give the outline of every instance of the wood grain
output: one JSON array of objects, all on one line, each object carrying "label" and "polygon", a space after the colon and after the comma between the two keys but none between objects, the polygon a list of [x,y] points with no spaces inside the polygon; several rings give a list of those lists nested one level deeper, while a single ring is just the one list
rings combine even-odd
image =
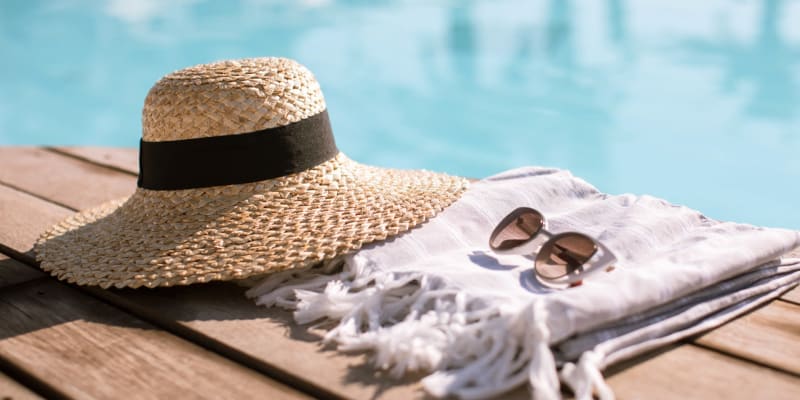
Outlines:
[{"label": "wood grain", "polygon": [[703,335],[697,339],[697,343],[740,357],[756,361],[765,365],[791,372],[800,376],[800,306],[785,302],[777,301],[747,314]]},{"label": "wood grain", "polygon": [[46,229],[72,214],[71,210],[43,200],[0,184],[0,250],[13,252],[19,254],[25,254],[29,252],[39,235]]},{"label": "wood grain", "polygon": [[[73,209],[85,209],[113,199],[131,195],[136,187],[136,178],[129,174],[115,171],[83,161],[38,148],[12,147],[0,147],[0,181],[7,184],[44,198],[50,199]],[[60,196],[59,193],[70,193],[70,196]]]},{"label": "wood grain", "polygon": [[[160,326],[253,368],[268,373],[314,394],[358,398],[409,398],[422,396],[419,385],[413,382],[416,376],[397,382],[365,365],[366,355],[345,356],[319,346],[317,333],[295,325],[287,313],[279,310],[257,307],[243,296],[244,289],[228,282],[207,285],[153,290],[91,291],[96,295]],[[647,361],[645,369],[660,368],[673,385],[692,386],[697,393],[714,393],[720,383],[707,381],[704,374],[666,373],[672,362],[667,359],[652,367]],[[710,352],[715,355],[709,367],[722,366],[733,362],[735,372],[747,375],[749,363]],[[636,388],[636,383],[626,381],[639,379],[639,373],[630,372],[623,378],[615,377],[617,384]],[[679,357],[672,368],[681,369],[688,365],[703,365],[704,359],[694,363]],[[75,189],[53,194],[53,200],[60,202],[68,200]],[[709,352],[691,345],[685,345],[692,350],[681,350],[682,354],[705,354],[707,359]],[[30,203],[38,207],[58,207],[38,199]],[[785,389],[792,378],[773,378]],[[511,393],[514,398],[527,396],[525,388]],[[764,369],[753,364],[755,377],[762,377]],[[68,179],[93,179],[91,172]],[[0,210],[4,200],[0,190]],[[0,244],[2,240],[4,228],[0,228]],[[664,386],[662,390],[669,392],[669,387]],[[735,398],[748,398],[743,396],[731,396]],[[18,197],[20,192],[11,192]]]},{"label": "wood grain", "polygon": [[[412,384],[413,377],[402,382],[393,382],[365,363],[365,356],[347,357],[332,351],[320,351],[316,339],[296,340],[287,337],[288,332],[299,332],[303,329],[289,323],[291,319],[286,313],[257,306],[243,295],[244,289],[234,285],[224,289],[222,293],[202,285],[173,290],[182,294],[177,299],[167,302],[153,291],[130,291],[124,296],[110,297],[111,292],[97,290],[96,294],[163,324],[171,324],[186,335],[194,335],[194,339],[210,338],[203,344],[214,346],[228,356],[247,361],[254,367],[271,374],[277,374],[320,393],[346,397],[370,397],[380,393],[382,398],[404,399],[421,394],[418,384]],[[40,232],[70,213],[67,209],[7,188],[5,197],[0,185],[0,205],[7,203],[21,216],[37,214],[54,217],[35,219],[19,218],[6,225],[12,231],[24,226],[28,234],[14,237],[8,246],[20,252],[28,250]],[[43,195],[63,204],[75,204],[79,191],[92,191],[95,199],[101,202],[114,197],[97,189],[87,190],[77,185],[67,185],[63,191],[46,192],[36,180],[36,166],[26,173],[29,179],[14,179],[24,190]],[[96,178],[94,168],[79,168],[60,178],[66,182],[90,181]],[[53,154],[40,156],[48,163],[64,164],[63,156]],[[25,209],[17,208],[22,202],[26,205]],[[235,318],[245,314],[248,318]],[[0,243],[6,243],[1,235]],[[318,365],[327,365],[323,370]],[[362,368],[349,368],[358,365]]]},{"label": "wood grain", "polygon": [[5,321],[0,327],[0,356],[37,379],[45,381],[60,393],[73,398],[217,398],[303,398],[299,393],[260,374],[170,334],[64,285],[48,279],[35,281],[0,292],[0,313]]},{"label": "wood grain", "polygon": [[[798,286],[793,289],[787,292],[781,296],[781,299],[795,304],[800,305],[800,286]],[[800,258],[800,246],[798,248],[786,255],[786,257]]]},{"label": "wood grain", "polygon": [[607,382],[613,389],[618,399],[627,400],[639,399],[648,400],[665,400],[680,399],[684,400],[727,399],[753,399],[794,400],[800,396],[800,380],[788,374],[760,366],[712,351],[693,346],[684,345],[673,349],[608,377]]},{"label": "wood grain", "polygon": [[0,289],[12,285],[47,276],[41,271],[36,268],[23,264],[17,261],[13,260],[2,254],[0,254]]},{"label": "wood grain", "polygon": [[396,380],[374,369],[364,354],[348,356],[321,346],[319,333],[295,324],[288,312],[273,308],[258,307],[243,295],[245,289],[233,283],[212,283],[185,287],[163,288],[152,290],[110,290],[102,294],[111,301],[148,318],[157,319],[171,330],[177,331],[194,341],[216,350],[234,359],[287,381],[291,384],[322,395],[352,398],[408,399],[422,397],[421,386],[415,381],[422,376],[409,376],[402,380]]},{"label": "wood grain", "polygon": [[138,148],[118,148],[96,147],[54,147],[49,149],[64,154],[65,154],[94,163],[94,164],[107,166],[113,169],[126,172],[134,175],[138,174]]},{"label": "wood grain", "polygon": [[34,400],[41,399],[43,398],[33,392],[4,374],[0,373],[0,399],[5,400]]},{"label": "wood grain", "polygon": [[800,286],[798,286],[784,294],[781,298],[786,301],[789,302],[793,303],[800,306]]},{"label": "wood grain", "polygon": [[[319,348],[318,337],[293,324],[288,313],[279,310],[259,307],[243,296],[244,289],[234,284],[222,284],[148,290],[112,291],[94,290],[94,294],[121,306],[139,316],[156,322],[238,361],[299,386],[313,393],[338,397],[361,398],[377,396],[388,399],[406,399],[422,396],[421,388],[413,375],[402,381],[394,381],[368,364],[365,355],[349,356]],[[44,218],[37,220],[21,218],[4,226],[13,231],[24,225],[26,230],[35,233],[16,238],[10,247],[16,250],[29,249],[40,232],[71,212],[67,209],[7,188],[5,197],[0,184],[0,208],[5,202],[15,206],[25,202],[27,209],[17,211],[26,214],[59,214],[58,218]],[[69,190],[53,195],[58,199],[67,200],[75,190]],[[0,229],[0,244],[4,244],[1,232],[8,229]],[[82,175],[83,179],[93,179],[91,175]]]}]

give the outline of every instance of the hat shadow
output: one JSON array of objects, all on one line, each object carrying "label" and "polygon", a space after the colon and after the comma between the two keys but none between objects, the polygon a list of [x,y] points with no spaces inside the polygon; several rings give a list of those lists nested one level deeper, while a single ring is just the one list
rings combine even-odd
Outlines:
[{"label": "hat shadow", "polygon": [[[271,360],[290,359],[298,363],[312,363],[323,357],[302,357],[309,352],[324,353],[325,362],[329,362],[336,348],[321,343],[322,335],[314,327],[296,325],[290,312],[279,308],[258,306],[244,295],[246,288],[230,281],[151,289],[101,289],[97,287],[75,287],[41,273],[31,279],[6,285],[0,291],[0,314],[3,318],[0,340],[20,351],[31,345],[48,352],[64,352],[64,343],[55,339],[84,330],[100,340],[118,340],[135,334],[136,330],[160,331],[192,342],[291,385],[329,393],[322,385],[308,381],[283,364]],[[369,363],[369,354],[363,352],[343,356],[337,352],[338,362],[345,366],[346,372],[341,378],[341,384],[372,388],[371,398],[376,398],[396,386],[414,384],[421,376],[411,374],[397,380]],[[0,269],[18,268],[36,271],[13,260],[0,260]],[[72,344],[69,351],[80,351],[80,341]],[[277,336],[291,339],[291,343],[273,340]]]},{"label": "hat shadow", "polygon": [[[291,312],[274,307],[270,308],[257,305],[243,294],[248,288],[231,281],[214,281],[206,283],[152,288],[102,289],[96,286],[80,286],[83,291],[103,301],[102,314],[86,312],[74,318],[116,326],[127,326],[144,329],[162,329],[264,373],[300,387],[319,387],[323,394],[328,393],[327,389],[297,376],[291,369],[273,362],[270,352],[286,352],[300,347],[302,351],[282,358],[302,363],[311,363],[322,358],[303,358],[304,352],[327,353],[324,357],[328,363],[332,354],[342,355],[334,347],[322,344],[322,333],[307,326],[301,326],[294,322]],[[377,370],[369,361],[367,354],[357,354],[340,359],[347,372],[340,378],[343,385],[367,386],[374,389],[373,397],[377,397],[394,386],[412,384],[416,378],[407,376],[400,379],[391,378],[385,372]],[[82,238],[75,231],[85,229],[105,229],[106,218],[114,218],[118,208],[104,217],[61,235],[71,242]],[[204,227],[205,221],[197,221],[176,232],[173,241],[179,243]],[[9,335],[15,336],[57,324],[71,321],[62,318],[33,326],[10,330]],[[226,213],[239,204],[244,196],[232,196],[208,218]],[[74,289],[49,277],[44,281],[68,291]],[[277,336],[306,344],[296,346],[284,340],[273,340]],[[136,264],[146,265],[154,258],[142,256]],[[105,310],[106,306],[117,314],[123,315],[128,318],[114,318]],[[130,313],[120,312],[119,308]]]},{"label": "hat shadow", "polygon": [[[143,320],[126,313],[121,313],[119,309],[84,293],[67,284],[50,277],[31,266],[25,265],[11,259],[1,259],[0,264],[0,275],[13,276],[15,280],[0,279],[0,319],[2,323],[0,330],[0,340],[20,351],[34,343],[45,351],[59,352],[61,348],[57,339],[93,330],[98,341],[119,334],[125,335],[128,331],[119,331],[118,327],[146,330],[156,330],[155,326]],[[101,328],[92,328],[84,323],[105,325]],[[84,342],[79,339],[78,344]]]},{"label": "hat shadow", "polygon": [[[340,379],[342,384],[354,384],[375,388],[371,398],[377,398],[393,387],[408,385],[418,381],[423,375],[419,374],[407,374],[399,379],[391,377],[387,372],[377,369],[370,361],[370,352],[339,353],[334,346],[322,342],[326,323],[306,325],[300,325],[295,322],[291,312],[277,307],[266,307],[257,305],[243,293],[249,288],[233,282],[211,282],[211,283],[148,289],[93,289],[118,304],[147,319],[160,320],[171,331],[179,332],[193,341],[272,376],[284,377],[290,381],[298,378],[283,365],[273,365],[269,363],[269,356],[275,353],[289,353],[291,359],[299,363],[316,361],[302,357],[302,352],[325,353],[326,362],[330,362],[330,357],[335,353],[340,359],[336,361],[346,366],[346,375]],[[272,340],[278,336],[301,342],[289,344],[285,341]],[[316,385],[309,382],[297,382],[301,386]],[[420,391],[417,397],[426,396]]]},{"label": "hat shadow", "polygon": [[[56,280],[36,268],[31,253],[15,253],[24,263],[8,258],[0,259],[0,314],[3,318],[0,340],[21,350],[31,343],[44,347],[45,351],[64,352],[63,343],[53,338],[78,330],[93,331],[92,336],[116,340],[135,333],[129,330],[165,331],[165,335],[185,339],[268,375],[298,387],[321,386],[304,380],[284,365],[272,362],[271,352],[292,352],[287,356],[297,362],[315,362],[301,355],[308,352],[323,353],[327,363],[336,349],[321,342],[323,333],[316,326],[303,326],[294,322],[291,312],[275,307],[258,306],[244,295],[247,288],[234,282],[219,282],[148,289],[103,289],[92,286],[76,286]],[[340,383],[374,388],[372,398],[378,397],[395,386],[412,384],[421,377],[411,374],[397,380],[369,363],[369,354],[363,352],[344,356],[336,355],[347,370]],[[292,339],[287,349],[287,341],[274,341],[275,336]]]}]

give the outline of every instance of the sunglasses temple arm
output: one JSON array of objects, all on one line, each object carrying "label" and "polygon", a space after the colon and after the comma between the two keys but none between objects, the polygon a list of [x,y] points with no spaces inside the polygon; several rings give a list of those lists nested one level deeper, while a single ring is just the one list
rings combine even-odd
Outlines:
[{"label": "sunglasses temple arm", "polygon": [[595,240],[601,252],[600,258],[595,261],[591,262],[590,268],[587,269],[584,275],[585,276],[593,274],[594,272],[603,271],[609,266],[613,264],[617,261],[616,257],[610,249],[599,241]]}]

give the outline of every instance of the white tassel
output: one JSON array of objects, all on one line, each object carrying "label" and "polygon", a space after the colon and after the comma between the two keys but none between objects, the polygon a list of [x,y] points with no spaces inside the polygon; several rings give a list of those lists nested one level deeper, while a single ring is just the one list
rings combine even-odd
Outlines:
[{"label": "white tassel", "polygon": [[[295,320],[302,324],[326,318],[340,322],[325,335],[325,341],[334,342],[344,351],[373,350],[375,366],[390,371],[391,375],[398,377],[410,371],[438,371],[423,379],[423,385],[430,394],[439,397],[454,395],[464,399],[478,399],[500,395],[529,381],[536,400],[556,399],[560,397],[558,377],[553,356],[548,345],[550,334],[546,322],[546,310],[539,301],[526,305],[502,301],[473,299],[465,292],[449,288],[441,278],[421,273],[396,273],[378,270],[355,260],[349,260],[341,273],[330,275],[320,274],[318,269],[297,273],[276,274],[249,291],[249,296],[258,296],[258,304],[277,305],[295,309]],[[296,284],[285,285],[290,280]]]},{"label": "white tassel", "polygon": [[593,392],[596,390],[600,400],[614,400],[614,394],[610,387],[606,384],[600,371],[600,367],[604,357],[602,353],[596,350],[591,350],[583,353],[579,360],[577,366],[573,363],[567,363],[562,367],[561,376],[562,380],[570,386],[577,400],[591,400]]},{"label": "white tassel", "polygon": [[[553,355],[548,344],[550,334],[546,322],[546,311],[540,302],[534,302],[523,312],[506,315],[499,315],[489,321],[484,320],[480,322],[481,330],[488,335],[484,340],[470,341],[469,348],[472,352],[477,352],[478,358],[459,369],[435,373],[423,380],[424,387],[432,394],[439,397],[454,394],[463,399],[477,399],[498,396],[520,385],[527,379],[531,385],[534,400],[560,399],[559,382]],[[466,338],[479,339],[473,335]]]},{"label": "white tassel", "polygon": [[534,350],[531,362],[529,366],[529,380],[533,393],[533,398],[537,400],[556,399],[561,398],[560,393],[560,385],[554,358],[549,346],[550,333],[546,323],[547,313],[546,309],[541,301],[535,301],[532,306],[531,319],[532,317],[531,341],[534,345]]},{"label": "white tassel", "polygon": [[[336,273],[343,265],[343,258],[335,258],[316,267],[300,271],[290,270],[273,273],[244,293],[249,298],[256,298],[256,304],[267,306],[278,306],[290,309],[294,309],[297,303],[295,295],[296,290],[307,290],[322,291],[328,282],[336,280],[347,280],[353,275],[352,271],[346,270]],[[290,280],[293,284],[287,284]]]}]

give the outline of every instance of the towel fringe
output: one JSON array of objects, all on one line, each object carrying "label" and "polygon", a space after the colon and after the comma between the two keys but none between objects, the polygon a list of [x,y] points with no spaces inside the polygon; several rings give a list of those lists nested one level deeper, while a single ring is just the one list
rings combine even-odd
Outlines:
[{"label": "towel fringe", "polygon": [[614,400],[614,395],[612,390],[604,380],[600,368],[605,357],[598,349],[583,352],[577,364],[569,362],[563,365],[560,375],[562,380],[572,389],[576,400],[592,400],[595,392],[600,400]]},{"label": "towel fringe", "polygon": [[434,275],[417,272],[402,273],[382,271],[366,263],[355,254],[347,261],[337,259],[316,268],[300,272],[288,271],[271,275],[246,292],[249,297],[257,297],[257,304],[294,309],[295,321],[304,324],[324,319],[339,321],[325,336],[323,341],[335,343],[341,351],[372,350],[375,365],[396,377],[415,371],[436,371],[422,380],[423,387],[433,396],[442,397],[455,395],[463,399],[476,399],[497,396],[528,381],[535,400],[559,399],[559,379],[554,358],[549,346],[550,332],[546,322],[547,314],[542,301],[520,304],[498,301],[489,302],[448,286],[444,280]]}]

